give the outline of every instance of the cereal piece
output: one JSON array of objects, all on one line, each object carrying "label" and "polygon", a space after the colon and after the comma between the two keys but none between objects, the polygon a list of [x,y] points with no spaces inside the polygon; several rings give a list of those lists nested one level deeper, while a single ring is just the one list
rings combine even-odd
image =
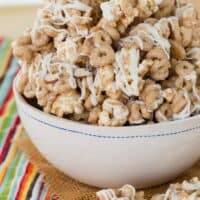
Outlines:
[{"label": "cereal piece", "polygon": [[84,56],[90,56],[92,49],[91,51],[91,47],[93,47],[93,44],[91,38],[87,38],[89,39],[86,39],[81,47],[80,54]]},{"label": "cereal piece", "polygon": [[97,95],[96,98],[96,102],[94,103],[92,95],[89,95],[85,101],[85,104],[84,105],[87,110],[91,110],[91,109],[99,104],[101,104],[104,100],[104,96],[102,95]]},{"label": "cereal piece", "polygon": [[147,52],[151,50],[152,49],[154,45],[151,38],[149,37],[144,33],[141,34],[141,32],[139,33],[138,34],[137,30],[133,30],[130,32],[130,36],[136,37],[139,38],[136,36],[140,35],[139,40],[142,41],[142,46],[138,46],[142,49],[141,50],[147,51]]},{"label": "cereal piece", "polygon": [[36,95],[36,86],[34,82],[28,82],[25,87],[23,93],[25,97],[30,99],[35,97]]},{"label": "cereal piece", "polygon": [[25,46],[14,46],[13,48],[13,52],[14,56],[18,58],[20,60],[26,63],[30,63],[32,60],[33,56],[33,52],[29,47]]},{"label": "cereal piece", "polygon": [[38,47],[40,47],[48,44],[50,40],[50,38],[41,30],[32,30],[31,32],[31,36],[32,44]]},{"label": "cereal piece", "polygon": [[16,39],[13,43],[13,47],[17,46],[21,46],[30,45],[32,41],[31,40],[31,36],[29,34],[25,34],[21,36]]},{"label": "cereal piece", "polygon": [[181,7],[176,9],[176,15],[179,19],[182,26],[189,28],[191,28],[195,26],[197,22],[197,11],[195,9],[193,4],[187,4]]},{"label": "cereal piece", "polygon": [[54,51],[55,50],[53,44],[54,43],[47,43],[49,44],[40,47],[32,45],[29,46],[30,50],[31,50],[36,53],[38,52],[43,53],[49,53]]},{"label": "cereal piece", "polygon": [[167,56],[164,50],[159,46],[156,46],[153,48],[147,53],[146,58],[149,59],[153,59],[151,60],[156,59],[162,60],[163,59],[167,59]]},{"label": "cereal piece", "polygon": [[198,27],[199,28],[194,28],[192,31],[193,34],[192,37],[191,47],[200,47],[200,28]]},{"label": "cereal piece", "polygon": [[58,30],[54,28],[49,25],[50,26],[46,25],[47,26],[43,28],[44,33],[48,36],[52,38],[56,38],[60,33],[65,33],[63,32],[65,31],[61,32]]},{"label": "cereal piece", "polygon": [[183,47],[187,47],[191,45],[193,33],[192,29],[185,27],[181,27],[181,28],[180,32],[181,30],[182,43]]},{"label": "cereal piece", "polygon": [[69,116],[71,120],[76,121],[83,123],[88,123],[89,113],[90,112],[84,111],[83,113],[79,114],[75,113],[71,116]]},{"label": "cereal piece", "polygon": [[143,38],[142,39],[144,43],[144,48],[145,46],[146,41],[149,46],[150,44],[152,45],[148,48],[150,49],[144,49],[142,50],[149,51],[153,49],[154,45],[160,46],[162,49],[166,54],[169,59],[170,45],[170,44],[168,40],[161,35],[159,34],[158,30],[157,30],[155,25],[153,26],[149,24],[145,23],[141,23],[135,27],[133,27],[129,34],[134,36],[138,35]]},{"label": "cereal piece", "polygon": [[182,88],[183,84],[183,79],[177,76],[171,76],[170,78],[165,80],[162,82],[162,86],[164,89],[171,88]]},{"label": "cereal piece", "polygon": [[120,5],[119,3],[120,1],[111,0],[106,2],[105,2],[101,4],[102,16],[103,14],[104,19],[106,19],[108,21],[115,21],[119,20],[119,19],[122,15],[122,13],[120,9]]},{"label": "cereal piece", "polygon": [[70,90],[71,90],[71,88],[68,82],[67,77],[66,79],[62,78],[61,78],[53,84],[52,89],[53,92],[60,94],[64,93]]},{"label": "cereal piece", "polygon": [[176,94],[176,90],[173,88],[168,88],[169,89],[165,89],[163,92],[163,96],[164,98],[167,102],[171,103],[174,98]]},{"label": "cereal piece", "polygon": [[143,118],[147,120],[153,120],[153,112],[150,110],[149,109],[144,103],[140,105],[140,108]]},{"label": "cereal piece", "polygon": [[150,70],[150,75],[153,80],[158,81],[162,81],[166,79],[169,75],[169,68],[171,67],[170,62],[166,59],[162,59],[164,60],[155,60]]},{"label": "cereal piece", "polygon": [[150,199],[153,200],[162,200],[167,199],[171,200],[176,199],[180,200],[185,199],[199,199],[200,195],[199,191],[200,189],[200,182],[198,178],[196,177],[188,181],[183,181],[183,183],[181,183],[171,184],[169,188],[166,192],[165,194],[155,195]]},{"label": "cereal piece", "polygon": [[57,96],[57,94],[53,92],[49,92],[51,93],[48,93],[46,98],[47,100],[47,102],[43,109],[45,111],[43,112],[50,113],[51,112],[52,106]]},{"label": "cereal piece", "polygon": [[145,196],[143,191],[139,191],[141,192],[137,192],[135,196],[135,199],[138,200],[145,200],[145,197],[143,196]]},{"label": "cereal piece", "polygon": [[134,10],[134,6],[135,8],[137,4],[136,0],[121,0],[120,3],[121,10],[122,10],[125,16],[133,16],[135,11]]},{"label": "cereal piece", "polygon": [[186,57],[186,53],[184,47],[176,41],[174,40],[170,40],[171,48],[171,52],[173,57],[177,59],[182,60]]},{"label": "cereal piece", "polygon": [[143,60],[141,64],[139,66],[139,75],[140,77],[144,77],[150,70],[150,69],[154,62],[152,62],[154,61],[150,59],[146,59],[144,60]]},{"label": "cereal piece", "polygon": [[80,96],[76,91],[72,90],[67,93],[64,93],[58,96],[54,102],[52,106],[51,113],[56,115],[60,117],[63,117],[65,115],[72,114],[74,113],[79,114],[83,113],[84,109],[82,105],[79,101]]},{"label": "cereal piece", "polygon": [[153,81],[147,80],[143,89],[141,92],[140,96],[139,97],[143,102],[144,100],[145,105],[146,105],[148,110],[151,111],[155,110],[162,104],[163,100],[161,89],[160,85],[154,83]]},{"label": "cereal piece", "polygon": [[178,18],[176,17],[172,17],[168,19],[170,19],[170,24],[172,28],[171,34],[171,38],[179,43],[183,42],[182,41],[181,34],[181,30]]},{"label": "cereal piece", "polygon": [[144,192],[136,192],[135,188],[133,186],[129,185],[126,185],[122,187],[122,188],[114,190],[115,189],[110,189],[102,190],[96,193],[97,196],[99,200],[134,200],[145,200],[144,196]]},{"label": "cereal piece", "polygon": [[[186,108],[187,103],[188,103],[186,99],[185,95],[183,91],[178,91],[173,100],[172,103],[171,107],[174,114],[177,114],[184,110],[184,108]],[[189,112],[188,109],[186,112]],[[185,117],[183,114],[183,118]],[[189,113],[185,113],[187,114]]]},{"label": "cereal piece", "polygon": [[151,17],[153,18],[149,17],[151,18],[147,18],[144,22],[149,24],[154,25],[158,22],[158,19]]},{"label": "cereal piece", "polygon": [[72,38],[70,38],[68,37],[65,41],[60,43],[61,44],[57,44],[57,55],[59,59],[65,62],[73,64],[76,63],[80,55],[79,48],[79,47],[81,44],[79,41]]},{"label": "cereal piece", "polygon": [[142,84],[141,78],[139,76],[139,56],[140,58],[139,50],[122,48],[121,50],[116,53],[115,60],[115,64],[114,64],[116,71],[116,82],[118,87],[128,96],[139,96],[139,85]]},{"label": "cereal piece", "polygon": [[130,102],[128,105],[130,113],[129,115],[128,122],[129,120],[129,124],[134,125],[141,124],[145,122],[145,120],[143,118],[141,110],[140,103],[136,102]]},{"label": "cereal piece", "polygon": [[146,57],[148,58],[146,59],[151,59],[153,60],[153,64],[151,66],[150,71],[150,75],[153,80],[158,81],[164,80],[168,77],[169,73],[169,69],[171,66],[166,54],[162,48],[158,46],[155,46],[151,51],[147,53]]},{"label": "cereal piece", "polygon": [[93,33],[92,31],[91,35],[92,33],[92,38],[94,43],[96,47],[100,47],[101,49],[101,46],[107,45],[111,45],[112,44],[112,40],[107,32],[103,30],[99,30]]},{"label": "cereal piece", "polygon": [[110,23],[103,18],[99,21],[98,26],[100,27],[109,34],[109,36],[113,39],[111,40],[118,41],[120,38],[120,34],[116,27],[117,26]]},{"label": "cereal piece", "polygon": [[19,76],[18,74],[17,84],[16,82],[16,87],[18,91],[18,92],[23,93],[26,86],[28,82],[28,74],[26,73],[20,72]]},{"label": "cereal piece", "polygon": [[156,110],[155,117],[158,122],[168,121],[172,118],[173,114],[173,112],[171,108],[171,105],[167,103],[164,103],[164,105],[163,103],[157,111]]},{"label": "cereal piece", "polygon": [[106,65],[112,64],[114,61],[114,52],[111,46],[107,45],[105,45],[98,48],[94,48],[92,51],[90,59],[90,64],[94,66],[95,67],[102,67]]},{"label": "cereal piece", "polygon": [[138,2],[139,16],[142,18],[147,18],[151,16],[152,14],[158,11],[158,6],[160,6],[160,3],[163,1],[159,1],[149,0],[145,1],[139,0]]},{"label": "cereal piece", "polygon": [[123,197],[128,197],[126,198],[131,199],[135,198],[136,192],[135,188],[133,186],[129,185],[124,185],[123,187],[119,189],[120,193],[120,196]]},{"label": "cereal piece", "polygon": [[[132,22],[133,22],[136,17],[138,17],[139,13],[138,9],[136,8],[132,8],[132,15],[126,16],[125,14],[125,17],[121,17],[118,23],[117,24],[117,28],[119,31],[121,35],[125,34],[127,29]],[[122,0],[124,1],[126,0]]]},{"label": "cereal piece", "polygon": [[171,34],[171,30],[169,24],[170,20],[171,22],[170,18],[161,18],[161,19],[154,24],[153,24],[158,31],[160,35],[161,35],[165,38],[169,38]]},{"label": "cereal piece", "polygon": [[97,124],[99,119],[99,115],[101,111],[101,108],[100,107],[96,107],[92,109],[89,114],[88,121],[90,124]]},{"label": "cereal piece", "polygon": [[108,86],[109,88],[111,83],[112,84],[113,84],[115,76],[114,69],[115,68],[111,65],[107,65],[103,67],[97,69],[97,72],[95,78],[94,84],[95,88],[97,88],[99,92],[104,91],[106,91]]},{"label": "cereal piece", "polygon": [[196,73],[199,74],[200,72],[200,48],[190,48],[192,49],[188,49],[187,52],[187,59],[190,60],[191,63],[194,64]]},{"label": "cereal piece", "polygon": [[113,198],[117,199],[117,197],[114,190],[110,189],[106,189],[108,190],[102,190],[96,193],[97,196],[99,200],[112,200]]},{"label": "cereal piece", "polygon": [[186,61],[181,61],[175,66],[175,70],[178,76],[179,75],[181,77],[187,76],[187,75],[191,74],[194,69],[194,67],[190,62]]},{"label": "cereal piece", "polygon": [[120,126],[124,125],[127,121],[129,113],[128,109],[124,104],[117,100],[109,99],[108,97],[103,103],[102,107],[103,111],[99,114],[99,125],[106,126]]},{"label": "cereal piece", "polygon": [[109,84],[106,86],[106,94],[109,98],[114,99],[122,100],[122,95],[123,97],[122,92],[121,90],[117,88],[117,86],[115,82],[113,82]]},{"label": "cereal piece", "polygon": [[159,10],[155,13],[155,17],[157,18],[161,18],[169,16],[173,12],[175,3],[175,0],[164,0],[162,1],[161,2],[161,3],[159,7]]},{"label": "cereal piece", "polygon": [[49,92],[47,86],[47,85],[43,79],[38,77],[36,80],[36,94],[35,92],[38,102],[38,104],[41,106],[45,106],[47,102],[47,96]]}]

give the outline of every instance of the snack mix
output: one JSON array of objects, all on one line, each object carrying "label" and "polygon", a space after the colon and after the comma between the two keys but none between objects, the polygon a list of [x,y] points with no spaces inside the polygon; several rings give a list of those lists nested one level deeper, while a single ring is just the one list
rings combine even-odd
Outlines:
[{"label": "snack mix", "polygon": [[[151,199],[152,200],[199,200],[200,198],[200,181],[199,179],[195,177],[189,181],[184,181],[181,183],[171,184],[166,192],[167,193],[154,195]],[[96,193],[99,200],[148,200],[143,196],[145,196],[145,192],[136,192],[135,188],[130,185],[126,185],[119,189],[112,189],[102,190]]]},{"label": "snack mix", "polygon": [[39,10],[33,28],[27,30],[13,44],[14,55],[18,58],[22,67],[17,84],[18,91],[28,99],[36,99],[38,106],[46,112],[80,122],[105,126],[117,126],[147,124],[183,119],[198,114],[200,110],[200,19],[193,5],[183,0],[84,0],[45,0],[43,8]]}]

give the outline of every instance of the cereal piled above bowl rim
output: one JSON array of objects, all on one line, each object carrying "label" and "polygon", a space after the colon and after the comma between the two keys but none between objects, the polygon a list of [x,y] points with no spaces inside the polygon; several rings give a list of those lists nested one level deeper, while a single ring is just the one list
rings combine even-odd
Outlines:
[{"label": "cereal piled above bowl rim", "polygon": [[13,42],[13,52],[20,62],[21,70],[17,86],[18,91],[27,99],[36,99],[38,104],[43,111],[61,117],[76,121],[103,126],[116,126],[149,124],[182,119],[199,114],[200,110],[200,19],[194,5],[182,0],[96,0],[45,0],[43,8],[38,10],[37,17],[33,28],[27,29],[24,34]]}]

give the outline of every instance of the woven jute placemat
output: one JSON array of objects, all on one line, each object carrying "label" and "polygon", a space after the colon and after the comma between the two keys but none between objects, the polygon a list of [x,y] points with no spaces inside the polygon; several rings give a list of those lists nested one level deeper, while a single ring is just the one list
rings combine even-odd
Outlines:
[{"label": "woven jute placemat", "polygon": [[[24,153],[31,163],[35,165],[40,173],[44,175],[44,181],[51,193],[55,197],[59,197],[60,200],[97,200],[96,192],[101,189],[91,187],[78,182],[65,175],[61,172],[52,166],[40,153],[36,148],[28,137],[22,137],[15,141],[14,142],[20,150]],[[184,180],[188,180],[194,177],[200,177],[200,161],[197,164],[180,176],[180,177],[173,181],[173,183],[177,182],[181,182]],[[145,190],[145,198],[149,199],[156,194],[165,192],[169,186],[169,183],[161,186]]]}]

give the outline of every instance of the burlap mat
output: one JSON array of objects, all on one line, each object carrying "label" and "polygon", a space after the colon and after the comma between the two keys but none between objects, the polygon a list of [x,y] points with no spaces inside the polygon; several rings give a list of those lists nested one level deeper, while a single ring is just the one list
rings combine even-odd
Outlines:
[{"label": "burlap mat", "polygon": [[[32,164],[33,164],[37,167],[39,172],[44,175],[44,181],[50,192],[54,197],[59,197],[60,200],[97,200],[96,193],[98,189],[80,183],[72,179],[65,175],[61,172],[56,169],[41,155],[28,137],[22,137],[15,141],[14,142],[21,151],[25,154]],[[187,180],[196,176],[200,178],[200,161],[195,166],[190,169],[177,179],[172,182],[180,182],[184,180]],[[169,185],[167,184],[161,186],[146,190],[145,193],[145,198],[149,199],[155,194],[161,193],[166,191]]]}]

